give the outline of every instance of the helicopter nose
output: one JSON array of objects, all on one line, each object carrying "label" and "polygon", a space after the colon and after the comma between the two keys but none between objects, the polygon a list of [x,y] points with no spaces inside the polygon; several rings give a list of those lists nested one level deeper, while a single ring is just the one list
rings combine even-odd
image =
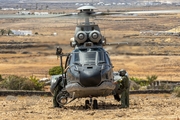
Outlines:
[{"label": "helicopter nose", "polygon": [[93,87],[99,85],[101,81],[101,71],[100,70],[96,70],[92,69],[92,70],[85,71],[81,71],[80,74],[80,83],[85,87]]}]

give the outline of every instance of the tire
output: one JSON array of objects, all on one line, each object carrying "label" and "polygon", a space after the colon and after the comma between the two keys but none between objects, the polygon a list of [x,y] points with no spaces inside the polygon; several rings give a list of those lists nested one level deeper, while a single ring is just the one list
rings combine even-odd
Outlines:
[{"label": "tire", "polygon": [[120,95],[116,93],[114,96],[114,99],[119,102],[121,100],[119,96]]},{"label": "tire", "polygon": [[98,109],[98,103],[96,99],[94,100],[93,101],[93,109]]},{"label": "tire", "polygon": [[88,109],[90,107],[90,103],[89,100],[85,100],[85,109]]}]

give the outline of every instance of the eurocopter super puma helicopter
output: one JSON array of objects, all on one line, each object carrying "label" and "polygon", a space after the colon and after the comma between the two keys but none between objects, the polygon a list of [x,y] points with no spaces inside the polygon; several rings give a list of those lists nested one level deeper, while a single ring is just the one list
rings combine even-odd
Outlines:
[{"label": "eurocopter super puma helicopter", "polygon": [[[76,26],[75,33],[73,38],[71,38],[70,45],[75,48],[74,49],[67,57],[65,65],[65,70],[61,77],[62,82],[58,82],[59,79],[52,79],[51,84],[51,92],[54,93],[54,90],[57,85],[57,84],[61,84],[61,89],[56,97],[56,100],[59,105],[62,106],[70,102],[77,98],[80,98],[89,97],[91,101],[87,100],[85,101],[85,105],[86,107],[91,106],[96,109],[98,104],[96,99],[92,100],[93,97],[106,96],[110,95],[115,88],[115,86],[113,82],[113,67],[108,54],[107,51],[104,50],[103,46],[106,45],[106,41],[105,37],[101,35],[100,29],[97,24],[94,23],[89,21],[89,17],[98,15],[94,12],[95,7],[89,6],[84,6],[77,9],[81,11],[77,15],[82,16],[85,18],[85,22],[80,23]],[[62,62],[62,49],[58,48],[57,49],[57,55],[60,55],[61,59],[61,64]],[[68,98],[72,99],[68,102]]]}]

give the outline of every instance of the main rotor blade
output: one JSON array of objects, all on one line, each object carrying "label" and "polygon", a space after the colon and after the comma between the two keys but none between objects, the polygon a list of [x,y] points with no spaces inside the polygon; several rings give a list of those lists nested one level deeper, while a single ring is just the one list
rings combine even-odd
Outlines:
[{"label": "main rotor blade", "polygon": [[73,16],[73,14],[55,14],[41,15],[25,15],[11,14],[0,14],[0,19],[14,18],[51,18],[60,17]]},{"label": "main rotor blade", "polygon": [[0,14],[0,19],[15,18],[48,18],[63,17],[77,18],[92,17],[98,16],[109,15],[120,15],[135,14],[147,14],[158,13],[156,14],[161,13],[180,13],[180,10],[157,10],[153,11],[139,11],[123,12],[93,12],[89,14],[88,12],[86,13],[77,13],[61,14],[55,14],[39,15],[27,15],[11,14]]},{"label": "main rotor blade", "polygon": [[128,13],[133,14],[145,14],[158,13],[180,13],[180,10],[155,10],[151,11],[138,11],[126,12],[128,15]]}]

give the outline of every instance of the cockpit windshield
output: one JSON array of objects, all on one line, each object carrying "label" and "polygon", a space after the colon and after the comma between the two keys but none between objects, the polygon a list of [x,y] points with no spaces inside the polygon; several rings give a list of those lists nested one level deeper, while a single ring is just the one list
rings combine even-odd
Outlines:
[{"label": "cockpit windshield", "polygon": [[100,50],[94,50],[90,49],[92,50],[82,49],[84,50],[79,50],[78,52],[74,52],[74,54],[72,56],[72,62],[84,64],[92,64],[90,63],[96,64],[105,62],[104,56],[104,52]]}]

